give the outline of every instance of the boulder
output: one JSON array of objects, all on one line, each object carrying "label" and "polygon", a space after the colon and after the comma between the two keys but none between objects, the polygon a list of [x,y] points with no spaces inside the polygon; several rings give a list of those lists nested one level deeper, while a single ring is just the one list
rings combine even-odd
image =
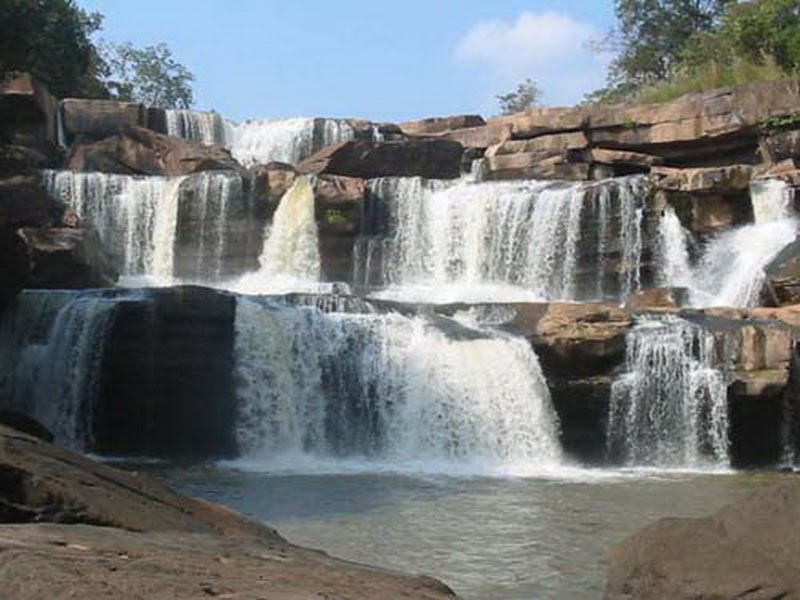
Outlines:
[{"label": "boulder", "polygon": [[530,179],[555,180],[566,180],[581,181],[590,179],[590,164],[581,162],[573,162],[569,155],[543,156],[539,154],[525,153],[498,155],[487,157],[484,163],[483,177],[487,180]]},{"label": "boulder", "polygon": [[248,168],[248,175],[251,180],[255,197],[264,205],[267,216],[271,217],[278,205],[280,200],[292,185],[297,175],[296,169],[291,164],[276,162],[271,162],[264,165],[255,165]]},{"label": "boulder", "polygon": [[768,306],[780,306],[791,305],[800,303],[800,239],[796,239],[778,254],[765,269],[766,278],[762,292],[762,299]]},{"label": "boulder", "polygon": [[363,140],[352,140],[333,145],[323,149],[298,165],[298,171],[305,174],[341,175],[366,179],[379,177],[402,176],[418,176],[428,178],[453,179],[460,175],[463,147],[458,143],[443,139],[429,138],[415,138],[402,141],[372,142]]},{"label": "boulder", "polygon": [[6,427],[13,430],[26,434],[43,441],[52,443],[54,439],[53,433],[36,420],[22,413],[8,410],[0,410],[0,426]]},{"label": "boulder", "polygon": [[209,170],[241,170],[240,166],[231,156],[229,151],[218,146],[208,146],[197,142],[171,137],[140,127],[128,127],[123,131],[100,140],[78,142],[72,146],[68,160],[68,168],[75,171],[96,171],[135,175],[184,175]]},{"label": "boulder", "polygon": [[32,288],[65,289],[113,287],[118,276],[111,267],[103,251],[101,241],[94,230],[84,228],[42,227],[40,228],[23,228],[20,232],[28,248],[31,266],[31,271],[28,277],[26,287]]},{"label": "boulder", "polygon": [[64,130],[68,141],[72,142],[79,138],[94,140],[99,140],[115,134],[120,133],[130,127],[146,127],[146,109],[141,103],[125,102],[111,100],[66,98],[61,103]]},{"label": "boulder", "polygon": [[313,183],[319,238],[319,243],[322,271],[327,279],[333,281],[350,281],[353,273],[353,247],[361,230],[361,222],[363,206],[367,193],[366,183],[364,179],[330,175],[323,175],[313,179]]},{"label": "boulder", "polygon": [[745,190],[729,193],[691,193],[658,189],[655,193],[655,202],[663,206],[670,205],[674,207],[675,211],[683,226],[695,234],[702,235],[714,234],[729,230],[733,227],[746,224],[752,222],[753,216],[749,192]]},{"label": "boulder", "polygon": [[419,120],[401,123],[399,126],[402,132],[408,135],[422,136],[436,134],[459,129],[464,129],[482,126],[486,124],[483,118],[478,115],[458,115],[456,116],[427,118]]},{"label": "boulder", "polygon": [[669,598],[675,600],[706,598],[794,598],[800,596],[800,530],[796,527],[800,516],[800,483],[790,482],[764,490],[734,504],[709,517],[697,519],[670,518],[661,520],[627,539],[613,549],[608,558],[608,575],[604,598],[608,600],[643,600]]},{"label": "boulder", "polygon": [[42,83],[27,73],[7,73],[0,81],[0,143],[21,146],[31,148],[49,157],[54,154],[58,143],[57,122],[58,103]]},{"label": "boulder", "polygon": [[137,473],[127,473],[0,425],[0,524],[0,596],[19,599],[72,596],[90,598],[194,598],[210,596],[262,597],[265,593],[276,600],[319,597],[365,600],[373,598],[405,598],[432,600],[456,597],[444,584],[426,577],[413,577],[343,561],[287,543],[274,529],[222,507],[175,493],[153,479]]}]

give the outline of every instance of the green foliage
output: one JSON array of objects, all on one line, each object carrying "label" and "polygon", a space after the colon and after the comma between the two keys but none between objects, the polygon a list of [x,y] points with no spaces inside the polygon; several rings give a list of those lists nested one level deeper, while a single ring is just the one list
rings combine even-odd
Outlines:
[{"label": "green foliage", "polygon": [[618,53],[609,68],[609,86],[599,92],[599,99],[621,100],[634,89],[661,81],[669,77],[678,63],[687,39],[698,33],[711,30],[717,22],[724,9],[732,0],[615,0],[615,8],[618,24],[605,41],[604,48]]},{"label": "green foliage", "polygon": [[500,104],[502,115],[508,115],[531,109],[538,104],[541,96],[541,91],[535,82],[532,79],[529,78],[517,85],[515,90],[506,94],[497,95],[497,98]]},{"label": "green foliage", "polygon": [[[587,100],[598,102],[614,102],[627,97],[642,102],[664,102],[690,92],[705,91],[721,87],[757,81],[794,79],[800,71],[800,0],[769,0],[701,2],[670,2],[654,0],[617,0],[617,11],[621,30],[643,35],[641,39],[623,39],[620,53],[612,64],[609,86],[589,96]],[[673,30],[671,26],[664,27],[662,34],[673,41],[668,43],[657,35],[647,33],[654,26],[646,19],[661,19],[655,23],[683,23],[682,27]],[[674,31],[682,31],[677,37]]]},{"label": "green foliage", "polygon": [[790,130],[800,129],[800,111],[791,114],[768,117],[760,122],[761,128],[768,132],[772,133]]},{"label": "green foliage", "polygon": [[102,14],[88,13],[78,7],[73,0],[0,0],[0,72],[19,71],[28,71],[46,83],[56,96],[79,95],[104,95],[105,90],[97,78],[99,59],[90,37],[102,26]]},{"label": "green foliage", "polygon": [[139,49],[128,43],[116,45],[105,45],[103,49],[104,59],[108,69],[106,84],[112,97],[120,100],[140,102],[148,106],[164,108],[189,108],[193,103],[193,93],[191,85],[195,77],[186,67],[175,61],[169,48],[164,43]]},{"label": "green foliage", "polygon": [[336,209],[328,209],[325,213],[325,225],[340,225],[345,223],[348,221],[348,217],[343,210]]}]

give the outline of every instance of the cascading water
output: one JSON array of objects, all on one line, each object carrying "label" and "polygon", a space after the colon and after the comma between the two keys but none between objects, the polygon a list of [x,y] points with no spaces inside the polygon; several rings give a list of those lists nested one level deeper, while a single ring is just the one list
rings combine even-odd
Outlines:
[{"label": "cascading water", "polygon": [[683,287],[692,287],[692,269],[689,251],[689,239],[690,233],[684,229],[673,208],[668,205],[663,214],[659,226],[659,283],[664,286]]},{"label": "cascading water", "polygon": [[389,314],[324,313],[315,308],[296,308],[251,298],[240,298],[237,306],[236,333],[237,378],[240,408],[239,440],[248,461],[270,460],[285,455],[307,455],[325,458],[369,458],[393,463],[450,460],[497,464],[523,463],[527,466],[555,465],[560,459],[557,422],[538,360],[526,340],[469,328],[455,322]]},{"label": "cascading water", "polygon": [[728,438],[727,389],[723,372],[716,368],[714,337],[697,326],[674,316],[655,317],[642,317],[627,336],[626,373],[616,380],[612,386],[608,431],[608,446],[611,457],[632,465],[646,465],[662,467],[728,467]]},{"label": "cascading water", "polygon": [[106,332],[112,320],[118,299],[106,297],[98,293],[92,294],[69,292],[25,292],[19,298],[13,310],[7,310],[0,324],[0,357],[2,361],[2,394],[18,410],[32,415],[49,429],[60,443],[75,448],[85,447],[91,440],[91,413],[94,399],[98,391],[100,368],[105,346]]},{"label": "cascading water", "polygon": [[794,240],[797,234],[797,223],[792,210],[792,191],[786,184],[778,181],[753,182],[751,189],[755,223],[718,234],[707,242],[694,267],[689,264],[689,234],[682,227],[672,208],[666,208],[660,224],[660,242],[659,281],[663,286],[689,287],[691,305],[700,307],[715,306],[749,307],[757,304],[765,276],[764,269],[783,248]]},{"label": "cascading water", "polygon": [[228,146],[232,138],[233,125],[215,112],[208,112],[174,109],[167,109],[165,112],[168,135],[200,142],[207,145],[217,144],[224,146]]},{"label": "cascading water", "polygon": [[[621,298],[639,289],[641,283],[644,200],[642,178],[632,177],[591,184],[525,181],[473,183],[467,180],[452,184],[404,178],[377,179],[370,182],[371,194],[387,205],[390,232],[363,236],[356,248],[355,264],[363,283],[370,283],[377,262],[383,283],[391,287],[379,295],[399,299],[432,301],[586,299],[605,294]],[[590,285],[581,282],[581,278],[592,280]],[[607,264],[615,256],[616,266]]]},{"label": "cascading water", "polygon": [[233,126],[229,146],[234,157],[244,165],[263,164],[274,161],[292,164],[296,164],[308,157],[320,148],[351,139],[354,135],[354,129],[344,120],[304,118],[293,118],[278,120],[254,120]]},{"label": "cascading water", "polygon": [[754,216],[754,222],[758,224],[790,218],[794,215],[793,207],[794,191],[787,183],[776,179],[756,180],[751,183],[750,192]]},{"label": "cascading water", "polygon": [[69,171],[44,171],[43,176],[46,188],[51,195],[73,209],[79,217],[91,223],[97,230],[105,248],[110,254],[123,276],[152,276],[157,281],[170,281],[173,276],[175,235],[178,216],[179,188],[185,177],[139,177],[98,173],[81,173]]}]

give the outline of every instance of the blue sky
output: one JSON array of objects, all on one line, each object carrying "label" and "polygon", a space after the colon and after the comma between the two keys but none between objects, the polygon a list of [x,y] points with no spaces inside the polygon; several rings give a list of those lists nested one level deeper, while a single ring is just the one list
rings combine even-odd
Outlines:
[{"label": "blue sky", "polygon": [[196,109],[214,109],[236,120],[261,117],[319,116],[349,116],[396,122],[429,116],[477,112],[488,116],[497,111],[496,94],[508,91],[528,75],[536,80],[544,90],[545,105],[571,104],[602,84],[607,56],[600,56],[586,48],[589,41],[601,37],[613,21],[612,0],[393,0],[134,0],[77,0],[82,7],[106,15],[102,38],[112,42],[129,41],[140,46],[166,41],[176,58],[195,73]]}]

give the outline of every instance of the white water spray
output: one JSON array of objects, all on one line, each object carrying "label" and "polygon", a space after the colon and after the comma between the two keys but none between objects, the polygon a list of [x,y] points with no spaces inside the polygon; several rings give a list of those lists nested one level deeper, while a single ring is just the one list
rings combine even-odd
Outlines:
[{"label": "white water spray", "polygon": [[288,307],[240,298],[237,308],[236,339],[238,393],[241,410],[239,439],[248,460],[269,460],[283,454],[308,454],[319,457],[360,457],[392,462],[453,460],[498,463],[520,462],[537,465],[556,464],[560,459],[557,422],[538,360],[525,340],[473,329],[445,320],[444,326],[420,317],[407,317],[396,314],[325,314],[316,309]]},{"label": "white water spray", "polygon": [[614,458],[620,458],[627,464],[666,467],[725,467],[729,466],[728,443],[728,422],[726,385],[722,371],[715,368],[714,337],[699,327],[676,317],[642,317],[627,338],[626,371],[612,386],[608,433],[609,450]]}]

